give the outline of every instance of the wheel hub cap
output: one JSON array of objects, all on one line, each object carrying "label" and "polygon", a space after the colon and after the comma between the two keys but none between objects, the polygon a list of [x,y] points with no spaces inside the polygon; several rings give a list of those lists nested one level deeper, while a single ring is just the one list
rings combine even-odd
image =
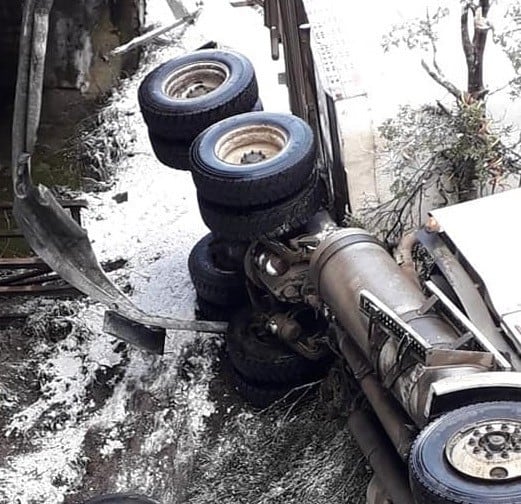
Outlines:
[{"label": "wheel hub cap", "polygon": [[262,122],[258,124],[246,125],[232,130],[221,137],[216,144],[215,149],[216,156],[223,162],[233,165],[254,165],[273,158],[279,155],[286,147],[288,142],[288,138],[286,133],[283,129],[273,125],[262,124]]},{"label": "wheel hub cap", "polygon": [[230,76],[228,68],[220,63],[211,61],[202,61],[200,62],[185,65],[172,72],[166,80],[163,87],[163,92],[168,96],[173,99],[179,100],[194,99],[207,95],[213,92],[226,82]]},{"label": "wheel hub cap", "polygon": [[266,159],[266,155],[261,151],[256,151],[252,150],[248,153],[244,153],[241,159],[241,164],[251,164],[258,163]]},{"label": "wheel hub cap", "polygon": [[189,89],[186,94],[187,99],[188,98],[196,98],[202,96],[203,96],[214,90],[215,89],[211,87],[204,84],[205,83],[199,82],[201,83],[196,83],[191,87]]},{"label": "wheel hub cap", "polygon": [[521,477],[521,422],[510,420],[497,420],[478,423],[457,432],[449,441],[446,446],[445,453],[447,459],[454,468],[465,475],[486,480],[509,480]]}]

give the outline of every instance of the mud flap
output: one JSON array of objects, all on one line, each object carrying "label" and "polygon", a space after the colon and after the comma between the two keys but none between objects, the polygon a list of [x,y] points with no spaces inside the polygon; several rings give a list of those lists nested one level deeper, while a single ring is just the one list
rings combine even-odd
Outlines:
[{"label": "mud flap", "polygon": [[154,353],[162,355],[164,352],[164,346],[166,331],[164,328],[156,327],[148,327],[133,321],[111,310],[105,312],[103,328],[104,332],[120,338],[131,344],[139,346],[144,349]]}]

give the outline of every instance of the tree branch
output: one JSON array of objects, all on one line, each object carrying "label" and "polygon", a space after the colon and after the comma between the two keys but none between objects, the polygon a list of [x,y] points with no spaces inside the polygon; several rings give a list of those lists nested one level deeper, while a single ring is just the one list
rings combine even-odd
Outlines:
[{"label": "tree branch", "polygon": [[468,24],[468,14],[470,9],[470,5],[466,4],[463,8],[461,16],[461,35],[463,48],[469,71],[473,67],[474,63],[474,50],[473,45],[470,39],[469,29]]},{"label": "tree branch", "polygon": [[433,52],[432,63],[435,70],[437,72],[440,74],[442,73],[437,61],[437,50],[436,41],[433,32],[433,28],[431,20],[429,13],[429,9],[427,8],[426,16],[429,29],[427,35],[431,43],[432,50]]},{"label": "tree branch", "polygon": [[440,109],[445,115],[449,117],[453,117],[452,113],[447,108],[443,103],[438,100],[437,99],[437,104]]},{"label": "tree branch", "polygon": [[475,21],[475,25],[473,45],[474,53],[474,64],[473,68],[474,78],[473,87],[468,91],[475,93],[483,89],[483,62],[485,47],[487,39],[489,27],[487,25],[486,18],[490,7],[489,0],[480,0],[480,6],[476,12]]},{"label": "tree branch", "polygon": [[422,66],[434,81],[436,82],[444,88],[458,100],[460,100],[463,93],[453,84],[445,78],[442,74],[437,72],[430,67],[424,60],[421,61]]},{"label": "tree branch", "polygon": [[501,37],[504,38],[512,36],[512,35],[521,31],[521,28],[514,28],[509,30],[508,30],[501,33]]}]

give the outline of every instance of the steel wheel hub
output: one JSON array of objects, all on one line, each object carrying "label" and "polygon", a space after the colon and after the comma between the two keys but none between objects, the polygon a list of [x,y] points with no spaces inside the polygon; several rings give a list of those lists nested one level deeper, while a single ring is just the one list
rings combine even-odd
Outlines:
[{"label": "steel wheel hub", "polygon": [[258,163],[266,159],[266,155],[261,151],[256,151],[252,150],[248,153],[243,154],[243,155],[241,159],[241,164],[251,164]]},{"label": "steel wheel hub", "polygon": [[206,85],[202,82],[197,82],[199,83],[194,83],[194,85],[190,87],[186,93],[186,97],[189,98],[195,98],[206,95],[214,89],[210,86]]},{"label": "steel wheel hub", "polygon": [[468,476],[486,480],[509,480],[521,477],[521,422],[512,420],[494,420],[475,424],[457,432],[446,445],[445,456],[454,469]]},{"label": "steel wheel hub", "polygon": [[229,79],[229,71],[227,67],[217,62],[206,61],[196,63],[188,64],[174,71],[168,78],[164,84],[163,91],[167,96],[177,100],[195,99],[204,96],[213,92]]},{"label": "steel wheel hub", "polygon": [[227,133],[220,138],[215,147],[215,154],[223,162],[233,165],[254,165],[273,158],[279,155],[286,148],[288,141],[286,132],[281,128],[266,124],[253,124],[255,125],[242,126]]}]

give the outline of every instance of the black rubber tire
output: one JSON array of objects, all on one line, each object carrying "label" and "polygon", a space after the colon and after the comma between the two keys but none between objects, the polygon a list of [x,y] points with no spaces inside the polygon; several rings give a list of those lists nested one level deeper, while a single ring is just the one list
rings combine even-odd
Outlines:
[{"label": "black rubber tire", "polygon": [[261,112],[264,110],[263,105],[261,98],[258,98],[257,102],[255,104],[251,110],[251,112]]},{"label": "black rubber tire", "polygon": [[197,297],[196,301],[197,305],[196,312],[196,316],[198,320],[216,321],[228,321],[231,319],[233,311],[233,307],[226,307],[217,305],[209,302],[202,298]]},{"label": "black rubber tire", "polygon": [[137,494],[123,493],[118,494],[109,494],[102,496],[96,497],[84,502],[84,504],[161,504],[157,501],[142,495]]},{"label": "black rubber tire", "polygon": [[286,385],[297,386],[315,380],[325,374],[331,363],[330,356],[314,361],[307,359],[290,348],[273,335],[262,335],[261,331],[252,330],[249,326],[252,319],[250,310],[244,309],[234,314],[231,319],[229,328],[225,337],[227,345],[228,356],[232,364],[244,378],[258,384],[266,384],[282,386]]},{"label": "black rubber tire", "polygon": [[231,367],[231,379],[234,387],[241,396],[254,407],[261,408],[265,408],[274,403],[275,401],[280,400],[290,393],[292,387],[262,385],[251,382],[241,375],[235,368]]},{"label": "black rubber tire", "polygon": [[[180,141],[178,140],[171,140],[160,137],[149,131],[149,139],[156,158],[165,165],[171,168],[186,171],[191,171],[191,166],[189,155],[191,140]],[[263,111],[263,106],[260,97],[251,111]]]},{"label": "black rubber tire", "polygon": [[185,171],[189,171],[191,168],[189,156],[190,142],[188,141],[178,141],[165,139],[149,132],[149,139],[155,155],[159,161],[168,167]]},{"label": "black rubber tire", "polygon": [[225,239],[239,241],[253,240],[263,235],[267,235],[271,237],[279,237],[292,232],[301,227],[318,211],[325,199],[326,193],[324,185],[318,176],[314,176],[307,187],[295,196],[273,205],[254,207],[250,209],[239,210],[214,204],[205,200],[198,194],[198,200],[201,217],[207,226],[215,234]]},{"label": "black rubber tire", "polygon": [[497,481],[484,482],[461,474],[451,466],[445,455],[445,445],[452,436],[460,430],[477,422],[492,420],[517,419],[521,418],[521,402],[504,401],[475,404],[455,410],[439,418],[427,426],[418,436],[411,450],[409,461],[409,475],[414,498],[418,504],[506,504],[521,503],[521,486],[518,479],[503,482]]},{"label": "black rubber tire", "polygon": [[[143,117],[150,131],[155,135],[173,140],[192,140],[201,132],[213,124],[227,117],[251,111],[258,99],[258,87],[253,66],[245,56],[235,52],[211,49],[197,51],[175,58],[161,65],[148,74],[139,87],[138,98]],[[211,62],[226,67],[229,77],[216,89],[206,95],[189,99],[176,99],[169,96],[164,90],[165,83],[174,72],[186,66],[202,62]]]},{"label": "black rubber tire", "polygon": [[[293,115],[264,112],[259,112],[239,115],[223,120],[207,129],[196,138],[192,144],[190,151],[193,179],[201,197],[210,202],[231,207],[244,208],[281,201],[299,192],[309,180],[314,168],[316,149],[313,131],[305,121]],[[218,157],[216,148],[225,136],[248,127],[273,127],[284,133],[286,144],[282,151],[271,158],[254,163],[241,165],[224,162]]]},{"label": "black rubber tire", "polygon": [[238,306],[244,303],[247,298],[247,294],[245,280],[245,275],[243,270],[227,270],[217,267],[215,258],[212,254],[211,244],[214,238],[212,234],[210,233],[197,242],[190,253],[188,261],[188,269],[198,297],[216,305],[225,307]]}]

